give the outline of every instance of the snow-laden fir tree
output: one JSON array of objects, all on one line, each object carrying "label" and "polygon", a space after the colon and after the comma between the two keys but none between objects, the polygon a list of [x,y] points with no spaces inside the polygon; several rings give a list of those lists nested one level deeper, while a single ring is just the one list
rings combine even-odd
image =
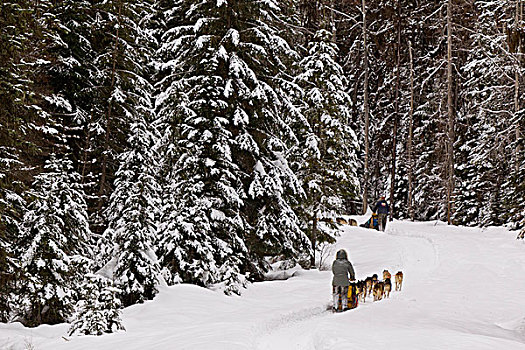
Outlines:
[{"label": "snow-laden fir tree", "polygon": [[[411,25],[415,37],[414,42],[414,88],[416,93],[414,111],[414,162],[413,166],[414,184],[414,198],[415,218],[419,220],[442,219],[446,218],[446,166],[446,117],[447,85],[445,68],[446,64],[446,50],[439,49],[447,39],[443,31],[446,8],[445,3],[431,2],[426,2],[416,10],[418,14]],[[428,25],[424,26],[420,24],[423,18],[428,18]],[[424,41],[428,36],[433,39],[423,45]]]},{"label": "snow-laden fir tree", "polygon": [[[92,44],[96,52],[94,62],[98,69],[94,78],[97,82],[97,105],[102,106],[102,113],[96,113],[88,130],[96,137],[92,142],[91,147],[99,161],[95,163],[98,180],[96,185],[97,209],[99,215],[105,207],[109,197],[113,190],[112,183],[120,163],[115,159],[127,149],[127,142],[131,124],[135,122],[135,115],[140,114],[144,115],[150,113],[144,110],[150,108],[151,98],[151,86],[149,82],[150,67],[152,50],[154,40],[147,26],[152,12],[151,0],[134,1],[122,0],[107,1],[103,0],[96,0],[94,8],[96,20],[94,24]],[[103,223],[107,224],[106,217],[98,217]]]},{"label": "snow-laden fir tree", "polygon": [[69,334],[90,335],[101,335],[105,333],[112,333],[120,330],[124,330],[121,317],[121,303],[118,294],[120,290],[114,287],[113,282],[104,276],[90,273],[85,275],[85,279],[80,286],[80,293],[79,300],[76,305],[76,311],[73,321],[69,330]]},{"label": "snow-laden fir tree", "polygon": [[35,113],[33,107],[34,86],[29,69],[29,64],[35,60],[31,55],[34,45],[35,38],[30,29],[37,29],[31,14],[33,6],[29,1],[19,0],[7,0],[0,3],[0,106],[0,174],[0,322],[6,322],[10,319],[12,308],[12,296],[17,293],[14,282],[18,279],[19,269],[19,262],[15,250],[17,243],[22,231],[22,218],[27,208],[22,195],[29,185],[28,174],[32,168],[35,153],[38,149],[36,144],[38,140],[35,136],[33,118]]},{"label": "snow-laden fir tree", "polygon": [[512,170],[512,158],[514,154],[508,145],[512,143],[514,135],[508,131],[508,125],[512,125],[512,111],[514,107],[514,80],[515,60],[507,49],[507,35],[504,29],[505,13],[508,12],[509,3],[505,1],[480,1],[475,3],[478,19],[470,35],[473,45],[469,52],[468,63],[462,68],[462,76],[466,77],[461,92],[465,102],[459,115],[457,163],[456,208],[454,223],[481,226],[504,224],[504,198],[506,194],[503,186]]},{"label": "snow-laden fir tree", "polygon": [[[41,90],[40,107],[46,118],[46,127],[56,131],[49,136],[54,144],[67,149],[73,156],[89,199],[93,190],[94,178],[91,169],[101,163],[94,161],[93,153],[102,148],[94,141],[103,137],[104,128],[98,122],[104,114],[104,106],[101,102],[101,90],[103,86],[101,76],[104,70],[96,59],[101,43],[95,39],[103,20],[96,8],[96,2],[83,0],[67,0],[58,2],[49,0],[40,0],[38,4],[39,21],[43,27],[45,47],[42,52],[46,59],[40,60],[37,66],[45,88]],[[87,205],[91,207],[90,200]]]},{"label": "snow-laden fir tree", "polygon": [[24,226],[19,248],[22,272],[21,289],[19,294],[18,311],[26,324],[32,326],[44,323],[52,324],[66,321],[72,315],[72,306],[78,290],[78,282],[83,278],[85,257],[92,256],[90,244],[91,234],[88,224],[86,206],[83,190],[79,182],[81,177],[73,169],[71,161],[53,156],[46,163],[44,171],[35,177],[30,194],[32,198],[23,221]]},{"label": "snow-laden fir tree", "polygon": [[51,126],[56,130],[54,137],[60,139],[76,158],[89,198],[88,204],[91,214],[95,210],[97,215],[92,216],[92,227],[99,232],[105,228],[102,212],[108,199],[115,173],[118,167],[116,156],[124,151],[133,113],[142,113],[142,107],[150,103],[151,87],[148,82],[151,47],[153,38],[148,31],[147,25],[152,9],[148,0],[134,1],[117,0],[107,1],[66,0],[59,2],[44,0],[38,2],[38,14],[45,34],[43,40],[46,44],[43,54],[46,60],[39,60],[38,69],[46,88],[41,94],[40,108],[46,115],[46,125]]},{"label": "snow-laden fir tree", "polygon": [[0,106],[0,171],[0,234],[4,240],[14,244],[12,240],[20,235],[21,218],[25,205],[21,195],[26,189],[28,173],[38,149],[37,142],[34,131],[35,126],[33,122],[34,112],[34,84],[31,79],[30,66],[34,59],[31,55],[31,49],[34,43],[30,28],[39,29],[32,16],[32,5],[29,1],[21,0],[8,0],[0,2]]},{"label": "snow-laden fir tree", "polygon": [[457,195],[458,206],[456,215],[457,223],[480,226],[499,224],[503,218],[501,201],[495,201],[494,197],[500,197],[505,176],[510,169],[512,154],[506,154],[504,146],[510,142],[510,134],[506,136],[502,131],[507,126],[508,111],[512,110],[513,98],[513,82],[509,78],[514,71],[510,53],[505,51],[506,36],[501,22],[507,6],[504,1],[484,1],[476,3],[479,16],[472,36],[474,47],[470,52],[469,63],[463,69],[467,79],[462,92],[467,94],[464,117],[465,132],[459,133],[460,141],[466,140],[458,153],[464,156],[459,161]]},{"label": "snow-laden fir tree", "polygon": [[[188,19],[190,25],[175,27],[164,34],[160,54],[163,64],[161,73],[167,76],[161,83],[163,91],[158,100],[161,114],[169,124],[180,123],[171,131],[177,144],[168,148],[168,157],[178,157],[171,162],[173,168],[169,174],[161,224],[159,252],[163,264],[171,273],[170,280],[190,282],[205,285],[225,281],[229,272],[229,288],[236,289],[245,282],[238,265],[248,258],[244,238],[245,223],[240,211],[242,197],[246,197],[241,178],[241,171],[232,158],[233,133],[229,130],[232,117],[224,92],[225,78],[228,74],[228,53],[219,41],[227,32],[217,3],[209,1],[202,4]],[[189,8],[190,2],[178,1],[172,12],[174,16],[181,16]],[[175,26],[179,23],[167,17],[166,24]],[[183,71],[192,72],[186,76],[176,77]],[[180,154],[171,154],[170,149],[180,149]],[[172,104],[178,104],[179,108],[172,108]],[[227,260],[235,262],[228,265]]]},{"label": "snow-laden fir tree", "polygon": [[[243,211],[251,228],[246,241],[251,253],[251,260],[258,264],[259,274],[267,268],[262,258],[266,255],[281,255],[294,259],[301,253],[309,251],[308,239],[299,226],[300,222],[291,207],[304,195],[300,182],[288,164],[287,158],[290,153],[289,143],[298,140],[286,117],[292,104],[286,70],[298,58],[297,54],[279,33],[286,33],[277,25],[289,20],[281,16],[287,6],[290,10],[293,5],[292,1],[270,1],[254,4],[250,1],[239,1],[228,5],[233,9],[228,20],[235,24],[226,37],[231,41],[231,53],[229,57],[229,73],[225,88],[225,95],[233,108],[233,129],[235,137],[234,153],[240,167],[248,177],[248,194]],[[257,20],[251,22],[251,17]]]},{"label": "snow-laden fir tree", "polygon": [[333,35],[328,29],[319,29],[309,42],[307,55],[298,63],[301,73],[296,77],[296,82],[303,90],[304,105],[302,112],[306,122],[300,136],[300,158],[304,161],[297,170],[307,197],[300,203],[299,210],[306,225],[314,251],[317,241],[323,241],[324,232],[319,232],[318,220],[324,217],[332,217],[336,214],[345,212],[349,200],[356,198],[359,190],[359,185],[356,173],[357,169],[357,136],[349,125],[351,100],[347,93],[347,82],[342,68],[337,62],[337,47],[333,41]]},{"label": "snow-laden fir tree", "polygon": [[104,239],[99,242],[103,261],[110,267],[115,286],[120,289],[119,296],[124,306],[151,299],[156,295],[160,277],[160,270],[155,252],[156,215],[159,208],[159,190],[157,181],[155,177],[157,156],[154,151],[156,136],[150,129],[144,117],[136,114],[135,120],[130,127],[129,145],[127,150],[119,156],[120,165],[116,175],[115,188],[109,200],[109,205],[106,211],[108,227],[104,233]]},{"label": "snow-laden fir tree", "polygon": [[286,254],[294,257],[305,245],[306,240],[298,225],[298,220],[291,208],[289,196],[302,191],[286,160],[287,146],[283,141],[289,129],[279,113],[283,99],[276,83],[285,67],[281,58],[286,54],[292,54],[290,47],[278,34],[273,22],[283,4],[273,1],[255,3],[251,1],[202,1],[196,5],[191,1],[179,0],[159,3],[166,16],[167,28],[161,40],[164,44],[159,51],[161,64],[158,105],[159,113],[172,124],[175,143],[170,149],[177,149],[165,202],[159,251],[163,266],[170,270],[173,279],[205,285],[224,282],[226,293],[238,292],[246,277],[259,278],[266,268],[263,258],[265,254]]},{"label": "snow-laden fir tree", "polygon": [[[24,167],[25,158],[21,157],[22,146],[28,141],[24,136],[30,132],[26,128],[31,120],[27,105],[31,102],[32,90],[33,86],[30,81],[27,66],[29,51],[31,45],[30,34],[28,27],[32,25],[30,5],[28,1],[12,0],[0,2],[0,105],[4,106],[0,110],[0,189],[15,190],[15,185],[20,185],[20,168]],[[0,190],[0,200],[7,201],[9,196],[7,192]],[[1,222],[5,220],[6,211],[0,206]],[[29,142],[25,144],[32,148],[34,144]],[[32,152],[28,152],[27,157]]]}]

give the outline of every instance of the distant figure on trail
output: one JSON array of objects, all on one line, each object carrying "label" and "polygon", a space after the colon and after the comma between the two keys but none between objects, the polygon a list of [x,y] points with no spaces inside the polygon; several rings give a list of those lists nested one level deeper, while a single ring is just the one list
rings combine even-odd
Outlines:
[{"label": "distant figure on trail", "polygon": [[373,210],[373,212],[378,214],[379,230],[381,231],[385,231],[387,221],[387,217],[389,212],[389,206],[387,202],[386,201],[384,196],[381,196],[379,201],[376,204]]},{"label": "distant figure on trail", "polygon": [[348,309],[348,291],[350,283],[350,280],[355,280],[355,273],[352,265],[348,259],[347,254],[345,250],[342,249],[337,252],[336,259],[333,263],[332,268],[333,275],[334,274],[332,283],[333,287],[333,291],[334,311],[339,311],[339,297],[342,302],[342,310],[344,311]]}]

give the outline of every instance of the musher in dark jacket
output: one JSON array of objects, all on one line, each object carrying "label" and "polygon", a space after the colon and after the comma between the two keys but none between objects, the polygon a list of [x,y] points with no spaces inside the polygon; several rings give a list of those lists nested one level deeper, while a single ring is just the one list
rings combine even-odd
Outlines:
[{"label": "musher in dark jacket", "polygon": [[332,268],[333,275],[334,274],[332,283],[333,287],[333,292],[334,310],[338,311],[339,307],[339,297],[341,297],[343,310],[346,310],[348,307],[348,291],[350,283],[349,284],[350,280],[355,280],[355,273],[352,265],[347,258],[347,254],[345,250],[342,249],[337,252],[336,259],[333,263]]},{"label": "musher in dark jacket", "polygon": [[387,221],[387,217],[389,212],[389,207],[387,202],[386,201],[384,196],[381,196],[379,201],[376,204],[373,210],[373,212],[378,214],[378,218],[379,230],[381,231],[385,231]]}]

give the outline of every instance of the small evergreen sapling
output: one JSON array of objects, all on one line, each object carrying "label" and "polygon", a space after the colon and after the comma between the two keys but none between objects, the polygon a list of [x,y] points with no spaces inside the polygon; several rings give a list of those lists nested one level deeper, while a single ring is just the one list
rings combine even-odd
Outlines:
[{"label": "small evergreen sapling", "polygon": [[77,310],[69,331],[69,335],[75,334],[84,335],[101,335],[105,333],[112,333],[121,330],[125,330],[121,320],[121,304],[117,294],[121,291],[114,286],[112,281],[105,277],[95,274],[86,274],[84,282],[81,285],[81,297],[76,306]]}]

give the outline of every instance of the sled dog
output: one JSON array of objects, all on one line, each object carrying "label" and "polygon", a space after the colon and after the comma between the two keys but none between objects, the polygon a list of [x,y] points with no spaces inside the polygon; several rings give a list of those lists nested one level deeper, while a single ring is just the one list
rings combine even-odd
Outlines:
[{"label": "sled dog", "polygon": [[398,271],[395,276],[395,289],[396,291],[400,291],[402,287],[403,278],[403,274],[402,271]]},{"label": "sled dog", "polygon": [[382,300],[383,292],[384,283],[382,282],[378,282],[374,285],[373,290],[374,301]]},{"label": "sled dog", "polygon": [[348,224],[347,220],[341,217],[340,217],[336,218],[336,220],[337,224],[342,225],[346,225]]},{"label": "sled dog", "polygon": [[387,278],[384,280],[383,297],[389,298],[389,297],[391,290],[392,287],[391,280],[390,278]]},{"label": "sled dog", "polygon": [[378,283],[378,276],[377,274],[373,274],[372,277],[372,291],[376,283]]},{"label": "sled dog", "polygon": [[361,280],[359,280],[356,285],[357,289],[358,297],[358,299],[364,303],[365,302],[366,294],[366,285],[365,281]]},{"label": "sled dog", "polygon": [[391,275],[388,270],[385,269],[383,272],[383,280],[384,280],[388,279],[386,278],[391,279]]},{"label": "sled dog", "polygon": [[367,277],[364,282],[365,283],[364,290],[364,296],[366,299],[366,296],[371,295],[372,291],[372,277]]}]

